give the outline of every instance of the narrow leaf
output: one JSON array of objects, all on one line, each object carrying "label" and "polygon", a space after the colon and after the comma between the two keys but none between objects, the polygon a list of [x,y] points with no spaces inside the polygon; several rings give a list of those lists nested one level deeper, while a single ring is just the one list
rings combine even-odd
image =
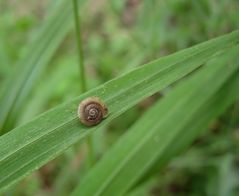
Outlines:
[{"label": "narrow leaf", "polygon": [[[146,97],[151,95],[188,74],[192,71],[199,67],[220,51],[220,55],[224,53],[225,49],[235,44],[239,41],[239,30],[229,34],[209,41],[160,59],[134,70],[129,73],[104,84],[86,93],[67,103],[61,105],[45,113],[28,123],[20,127],[16,128],[10,132],[0,137],[0,190],[18,181],[31,172],[43,165],[57,156],[77,141],[86,135],[96,130],[134,105]],[[109,116],[101,123],[97,126],[90,128],[83,126],[79,121],[77,115],[77,109],[79,102],[89,96],[98,96],[106,102],[109,110]]]}]

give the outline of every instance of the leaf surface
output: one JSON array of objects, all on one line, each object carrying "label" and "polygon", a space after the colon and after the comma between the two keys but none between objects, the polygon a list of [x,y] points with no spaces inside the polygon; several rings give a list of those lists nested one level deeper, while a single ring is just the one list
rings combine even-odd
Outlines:
[{"label": "leaf surface", "polygon": [[[124,75],[108,82],[82,95],[67,103],[65,103],[39,116],[30,122],[22,126],[16,128],[10,132],[0,137],[0,189],[5,188],[21,179],[31,172],[40,167],[57,156],[80,139],[104,125],[140,101],[158,91],[180,79],[193,71],[209,60],[212,56],[220,53],[221,55],[230,47],[239,42],[239,30],[229,34],[206,42],[193,47],[189,48],[147,64]],[[80,101],[89,96],[97,96],[104,100],[109,110],[109,116],[101,123],[97,126],[90,128],[83,126],[79,121],[77,114],[78,105]]]}]

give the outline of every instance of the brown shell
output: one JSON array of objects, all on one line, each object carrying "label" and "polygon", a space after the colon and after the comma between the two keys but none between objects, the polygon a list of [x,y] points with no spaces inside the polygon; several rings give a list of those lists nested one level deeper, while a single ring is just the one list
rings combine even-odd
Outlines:
[{"label": "brown shell", "polygon": [[108,112],[108,110],[106,106],[102,100],[100,98],[96,97],[91,97],[87,98],[80,103],[78,109],[78,115],[82,123],[87,126],[93,126],[98,124],[107,116]]}]

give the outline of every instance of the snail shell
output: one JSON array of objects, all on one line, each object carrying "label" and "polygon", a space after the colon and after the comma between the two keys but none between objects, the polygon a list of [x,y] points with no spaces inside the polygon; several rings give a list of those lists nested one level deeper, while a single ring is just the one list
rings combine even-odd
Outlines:
[{"label": "snail shell", "polygon": [[108,110],[106,106],[102,100],[100,98],[96,97],[89,97],[84,100],[79,104],[78,113],[80,120],[84,125],[89,126],[93,126],[98,124],[107,116],[108,112]]}]

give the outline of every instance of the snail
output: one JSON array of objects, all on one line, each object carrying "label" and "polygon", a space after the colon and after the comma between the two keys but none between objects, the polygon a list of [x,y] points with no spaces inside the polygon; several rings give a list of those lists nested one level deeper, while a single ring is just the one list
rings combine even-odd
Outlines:
[{"label": "snail", "polygon": [[90,97],[85,99],[79,104],[78,111],[78,116],[83,124],[87,126],[93,126],[98,124],[107,116],[108,112],[108,110],[105,104],[100,98],[96,97]]}]

